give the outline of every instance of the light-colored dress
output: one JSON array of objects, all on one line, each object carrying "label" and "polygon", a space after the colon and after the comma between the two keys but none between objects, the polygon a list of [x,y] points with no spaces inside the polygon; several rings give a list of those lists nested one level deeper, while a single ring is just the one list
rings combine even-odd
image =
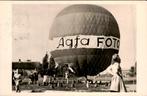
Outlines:
[{"label": "light-colored dress", "polygon": [[49,75],[44,75],[43,77],[43,81],[44,83],[47,82],[48,76]]},{"label": "light-colored dress", "polygon": [[21,78],[21,74],[15,73],[14,75],[15,85],[18,86],[19,86]]},{"label": "light-colored dress", "polygon": [[111,78],[111,82],[110,91],[125,92],[127,91],[123,81],[121,70],[121,68],[119,64],[120,63],[115,62],[114,64],[110,65],[109,69],[109,73],[113,75],[112,80]]}]

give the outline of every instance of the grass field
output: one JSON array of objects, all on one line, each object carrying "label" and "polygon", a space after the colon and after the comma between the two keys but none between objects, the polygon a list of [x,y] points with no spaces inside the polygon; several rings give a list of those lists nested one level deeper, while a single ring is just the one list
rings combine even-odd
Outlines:
[{"label": "grass field", "polygon": [[[67,82],[63,79],[64,80],[59,80],[62,81],[62,87],[61,84],[53,83],[55,84],[50,84],[46,86],[45,86],[41,84],[40,86],[37,84],[28,84],[26,83],[28,79],[24,79],[22,82],[21,87],[20,85],[21,92],[41,92],[56,91],[64,91],[79,92],[109,92],[110,84],[107,84],[106,86],[106,82],[110,80],[108,78],[104,78],[105,80],[105,82],[101,81],[103,82],[100,84],[96,83],[98,84],[92,84],[94,83],[89,84],[89,88],[87,88],[85,83],[81,82],[80,83],[78,82],[74,83],[74,86],[72,82],[74,80],[72,79],[69,80],[69,84],[64,83]],[[126,87],[128,92],[136,92],[136,83],[132,83],[132,80],[134,80],[134,78],[124,78]],[[14,93],[14,86],[12,86],[13,91]],[[103,79],[101,78],[100,78],[101,80]],[[39,81],[42,82],[42,81],[43,80]]]}]

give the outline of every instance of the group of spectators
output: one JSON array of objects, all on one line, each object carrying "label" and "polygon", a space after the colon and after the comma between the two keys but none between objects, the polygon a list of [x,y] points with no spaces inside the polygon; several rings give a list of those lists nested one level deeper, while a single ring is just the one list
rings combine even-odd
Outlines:
[{"label": "group of spectators", "polygon": [[25,73],[27,74],[25,77],[24,71],[21,70],[23,69],[17,69],[13,71],[12,74],[12,84],[16,86],[15,87],[16,92],[20,92],[21,90],[20,89],[20,85],[25,78],[28,78],[28,84],[37,84],[38,82],[38,71],[37,73],[36,69],[32,72],[29,74]]},{"label": "group of spectators", "polygon": [[[110,89],[111,92],[121,92],[119,91],[127,92],[123,79],[120,65],[121,61],[121,60],[118,54],[114,54],[112,57],[112,63],[108,69],[109,69],[109,73],[113,75],[111,82]],[[15,85],[15,88],[16,92],[20,92],[20,84],[22,80],[22,78],[21,78],[23,74],[21,74],[23,73],[18,71],[20,70],[16,69],[13,73],[12,77],[14,81]],[[30,80],[29,84],[36,84],[41,85],[37,82],[40,80],[37,80],[41,78],[39,76],[42,74],[38,74],[37,70],[35,69],[28,77]],[[72,71],[70,72],[75,73],[73,69],[67,64],[66,63],[65,70],[65,76],[66,84],[70,83],[69,82],[69,72]],[[48,77],[48,71],[45,71],[43,72],[47,74],[43,74],[42,78],[44,79],[42,81],[43,85],[48,85],[49,82],[51,84],[50,80],[47,82]],[[86,82],[86,87],[89,88],[89,81]],[[55,66],[51,67],[50,66],[50,71],[53,68],[53,70]],[[52,75],[50,79],[52,78],[52,77],[55,78],[54,74],[53,76]],[[45,65],[44,67],[43,65],[44,69],[46,69]],[[49,73],[55,73],[51,71]],[[46,62],[48,61],[43,61]],[[51,59],[50,61],[52,61]],[[54,79],[53,81],[55,81]]]}]

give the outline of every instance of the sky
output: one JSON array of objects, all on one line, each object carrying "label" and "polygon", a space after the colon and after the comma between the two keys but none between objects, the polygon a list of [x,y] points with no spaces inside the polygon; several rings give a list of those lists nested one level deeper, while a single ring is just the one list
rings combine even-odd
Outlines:
[{"label": "sky", "polygon": [[[12,46],[12,60],[17,62],[19,58],[23,61],[27,61],[25,60],[30,59],[32,61],[37,61],[41,62],[43,57],[48,50],[48,52],[51,50],[52,46],[50,42],[49,41],[49,35],[50,29],[56,15],[63,9],[70,5],[60,4],[33,4],[16,4],[12,6]],[[120,43],[120,47],[119,54],[121,58],[122,62],[121,65],[123,69],[128,69],[135,64],[136,60],[136,24],[135,5],[123,4],[102,4],[98,4],[98,5],[103,7],[110,11],[114,16],[118,23],[120,31],[121,36]]]}]

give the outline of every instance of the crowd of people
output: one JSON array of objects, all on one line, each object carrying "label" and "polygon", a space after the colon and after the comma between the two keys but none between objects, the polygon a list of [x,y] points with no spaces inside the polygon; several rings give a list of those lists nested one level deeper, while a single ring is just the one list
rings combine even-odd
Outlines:
[{"label": "crowd of people", "polygon": [[[108,69],[109,69],[109,72],[112,76],[113,74],[110,87],[110,92],[127,92],[123,79],[123,78],[120,65],[121,61],[121,60],[118,54],[114,54],[112,57],[112,62]],[[36,69],[28,75],[29,80],[28,84],[36,84],[40,86],[40,85],[49,86],[47,85],[52,85],[52,87],[54,87],[53,85],[57,86],[55,87],[63,86],[61,82],[55,82],[56,80],[56,76],[55,74],[51,76],[48,76],[48,74],[45,74],[41,75]],[[13,73],[12,77],[15,84],[15,88],[16,92],[21,92],[20,87],[20,83],[22,82],[22,78],[23,74],[22,73],[21,74],[17,68]],[[68,64],[64,64],[67,66],[65,66],[66,68],[64,76],[65,76],[66,84],[70,83],[69,82],[69,71],[73,72],[74,74],[74,70],[72,70],[72,69]],[[89,88],[89,82],[87,79],[86,83],[86,87]],[[75,81],[73,81],[71,86],[74,87]],[[45,61],[47,58],[47,54],[45,58],[44,57],[44,62],[47,62]],[[39,79],[43,78],[42,79],[42,80]],[[45,66],[44,69],[46,68]],[[46,70],[45,73],[47,72]],[[48,82],[47,80],[48,78]]]}]

